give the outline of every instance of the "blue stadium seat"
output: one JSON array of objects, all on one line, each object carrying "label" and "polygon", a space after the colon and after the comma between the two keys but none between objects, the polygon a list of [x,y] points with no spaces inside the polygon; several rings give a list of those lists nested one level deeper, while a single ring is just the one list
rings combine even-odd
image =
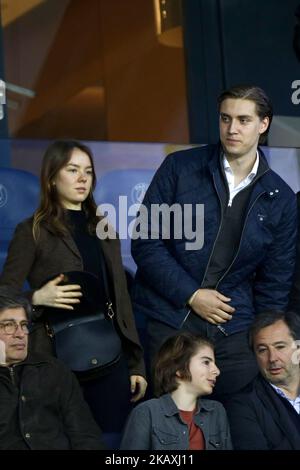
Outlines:
[{"label": "blue stadium seat", "polygon": [[16,225],[23,220],[33,214],[37,207],[39,199],[39,179],[34,175],[25,171],[9,168],[0,168],[0,270],[1,270],[6,258],[8,245],[13,235]]},{"label": "blue stadium seat", "polygon": [[[108,172],[101,176],[97,184],[94,195],[97,204],[110,204],[115,208],[116,220],[108,214],[108,218],[110,222],[119,233],[121,241],[122,257],[124,266],[132,273],[136,271],[136,266],[131,256],[131,241],[128,235],[128,226],[134,219],[135,214],[128,216],[128,208],[135,204],[138,205],[142,202],[144,195],[153,177],[155,170],[149,169],[122,169]],[[119,196],[127,197],[121,201],[121,205]]]}]

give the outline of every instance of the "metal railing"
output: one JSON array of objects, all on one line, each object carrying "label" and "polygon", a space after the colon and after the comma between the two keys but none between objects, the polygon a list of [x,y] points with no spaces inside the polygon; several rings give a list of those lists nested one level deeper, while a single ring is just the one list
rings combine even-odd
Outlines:
[{"label": "metal railing", "polygon": [[0,79],[0,119],[1,121],[4,117],[4,105],[7,105],[6,104],[10,107],[15,108],[14,103],[14,101],[10,100],[6,101],[6,90],[10,91],[13,93],[21,95],[29,98],[33,98],[35,97],[35,93],[34,91],[24,87],[4,81],[4,80]]}]

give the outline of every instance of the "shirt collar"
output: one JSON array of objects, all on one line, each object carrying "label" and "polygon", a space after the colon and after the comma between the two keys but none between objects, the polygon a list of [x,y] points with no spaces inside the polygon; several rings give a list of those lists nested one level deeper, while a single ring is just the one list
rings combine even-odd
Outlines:
[{"label": "shirt collar", "polygon": [[[252,178],[256,176],[258,170],[259,162],[259,153],[257,149],[256,154],[256,159],[252,168],[250,172],[246,177],[247,178]],[[223,167],[225,171],[225,173],[228,172],[233,173],[229,163],[226,157],[225,153],[223,153],[223,157],[222,161],[223,163]]]},{"label": "shirt collar", "polygon": [[273,388],[278,394],[279,395],[291,402],[293,402],[300,401],[300,395],[297,396],[294,400],[290,398],[286,395],[282,389],[271,383],[270,384]]}]

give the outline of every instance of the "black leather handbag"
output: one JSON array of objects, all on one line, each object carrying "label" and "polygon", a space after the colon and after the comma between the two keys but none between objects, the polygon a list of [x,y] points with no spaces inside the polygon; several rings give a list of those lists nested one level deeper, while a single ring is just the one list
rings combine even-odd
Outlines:
[{"label": "black leather handbag", "polygon": [[[64,279],[61,285],[72,284],[79,284],[83,295],[79,304],[75,306],[73,311],[51,308],[46,309],[46,327],[48,334],[52,338],[56,356],[65,363],[75,372],[79,379],[85,380],[106,374],[119,360],[121,356],[121,341],[113,322],[114,313],[108,293],[108,288],[106,278],[102,284],[97,277],[87,272],[74,271],[64,273]],[[105,290],[100,290],[102,285]]]}]

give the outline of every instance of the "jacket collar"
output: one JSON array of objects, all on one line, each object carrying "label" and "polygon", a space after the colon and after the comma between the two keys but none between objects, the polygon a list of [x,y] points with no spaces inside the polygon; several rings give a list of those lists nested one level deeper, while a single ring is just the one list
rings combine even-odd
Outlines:
[{"label": "jacket collar", "polygon": [[[208,165],[211,173],[214,173],[220,170],[220,156],[223,152],[223,150],[220,140],[217,145],[212,145],[210,149],[209,150],[209,160]],[[258,147],[258,149],[260,161],[264,168],[264,172],[265,172],[271,169],[270,168],[265,156],[264,153],[260,147]]]},{"label": "jacket collar", "polygon": [[[17,367],[27,365],[38,365],[44,363],[50,363],[53,359],[50,357],[40,354],[33,354],[29,353],[24,361],[13,364],[8,367]],[[0,365],[0,368],[5,368],[7,370],[8,366]]]},{"label": "jacket collar", "polygon": [[[175,415],[179,413],[179,411],[177,407],[170,394],[168,393],[169,394],[162,395],[160,398],[161,404],[165,415],[167,416],[171,416]],[[198,398],[197,403],[197,410],[196,412],[197,414],[200,410],[204,410],[209,412],[215,409],[215,405],[214,401],[207,400]]]},{"label": "jacket collar", "polygon": [[[76,244],[70,233],[69,232],[65,235],[60,237],[61,239],[70,250],[80,259],[81,259],[81,256]],[[56,236],[57,236],[54,230],[49,225],[45,224],[44,223],[43,227],[45,230]]]},{"label": "jacket collar", "polygon": [[[98,241],[101,246],[109,274],[115,282],[115,277],[113,276],[114,266],[114,262],[115,246],[112,246],[110,238],[107,238],[103,240],[98,239]],[[69,233],[62,237],[61,238],[65,244],[81,261],[83,268],[83,263],[81,255],[77,246],[75,242],[70,233]],[[45,229],[51,233],[55,234],[52,229],[48,226],[44,226]],[[102,216],[101,215],[99,220],[101,220]],[[116,289],[119,286],[115,286]]]},{"label": "jacket collar", "polygon": [[[263,151],[259,146],[258,148],[260,163],[259,170],[260,176],[255,180],[249,204],[251,205],[252,201],[255,200],[258,195],[262,193],[266,193],[266,195],[269,199],[273,199],[279,196],[279,191],[276,184],[273,178],[268,177],[272,172],[267,161]],[[218,144],[210,147],[209,152],[209,159],[208,166],[216,185],[219,194],[222,194],[222,182],[220,163],[220,155],[223,150],[220,141]]]},{"label": "jacket collar", "polygon": [[299,434],[297,429],[295,432],[295,427],[288,417],[286,418],[287,414],[286,410],[280,398],[276,392],[266,380],[265,380],[260,373],[254,382],[254,386],[257,394],[264,405],[270,412],[274,420],[281,429],[286,438],[291,442],[294,448],[299,448]]}]

